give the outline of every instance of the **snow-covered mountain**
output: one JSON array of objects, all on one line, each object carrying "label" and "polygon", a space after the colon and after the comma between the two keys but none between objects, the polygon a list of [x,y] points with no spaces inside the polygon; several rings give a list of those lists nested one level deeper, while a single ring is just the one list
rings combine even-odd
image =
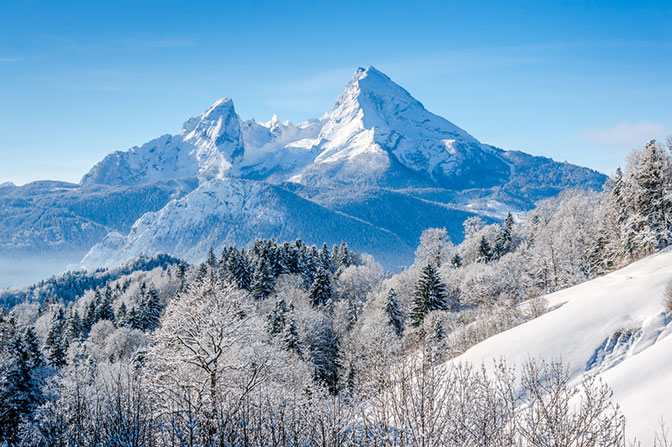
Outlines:
[{"label": "snow-covered mountain", "polygon": [[571,383],[577,386],[586,375],[598,375],[614,390],[613,400],[620,404],[624,413],[629,437],[635,436],[646,445],[653,445],[653,433],[663,415],[669,425],[672,414],[672,402],[670,391],[672,372],[667,363],[672,356],[672,322],[663,310],[664,291],[666,284],[672,280],[672,251],[669,250],[650,256],[615,272],[547,296],[550,311],[535,319],[485,340],[451,361],[483,363],[487,366],[493,365],[493,360],[504,358],[512,364],[523,364],[529,357],[550,360],[561,360],[568,364]]},{"label": "snow-covered mountain", "polygon": [[[262,182],[264,187],[247,188],[244,200],[282,219],[296,219],[292,206],[304,207],[309,200],[318,208],[321,221],[346,219],[349,223],[360,221],[403,242],[401,247],[386,246],[390,256],[377,252],[391,269],[410,261],[421,230],[431,226],[446,227],[453,240],[461,240],[463,219],[477,214],[497,218],[509,211],[529,210],[537,200],[555,195],[566,188],[601,188],[606,176],[592,170],[518,152],[509,152],[482,143],[452,123],[427,111],[419,101],[381,72],[371,67],[357,70],[332,107],[322,117],[297,124],[274,118],[267,122],[240,119],[230,98],[220,99],[200,115],[186,121],[178,134],[161,136],[141,146],[109,154],[85,175],[80,184],[46,185],[43,181],[18,187],[10,184],[0,184],[1,215],[0,245],[6,254],[52,250],[56,256],[65,250],[82,255],[94,245],[84,264],[88,267],[119,262],[126,255],[152,254],[163,249],[178,250],[172,254],[197,260],[203,250],[182,251],[180,247],[193,246],[194,234],[187,226],[195,223],[177,204],[199,203],[209,187],[219,198],[244,184],[241,180]],[[238,234],[271,237],[300,236],[318,223],[306,214],[301,231],[281,231],[289,221],[259,227],[257,217],[242,207],[217,207],[199,227],[199,246],[231,239],[229,234],[209,234],[222,231],[219,221],[236,222]],[[350,224],[334,228],[327,240],[348,239],[364,247],[374,247],[363,235],[353,234]],[[150,239],[132,240],[150,234],[163,234],[166,221],[174,225],[171,244]],[[283,201],[269,200],[269,196],[282,190]],[[140,219],[143,214],[163,209],[161,213]]]},{"label": "snow-covered mountain", "polygon": [[[325,242],[331,245],[345,239],[353,241],[352,246],[355,250],[369,253],[389,265],[401,265],[405,259],[403,253],[413,250],[393,233],[347,215],[327,209],[276,186],[263,182],[240,179],[214,179],[203,184],[183,198],[172,201],[159,211],[147,213],[134,224],[127,236],[117,232],[111,233],[100,243],[93,247],[82,261],[85,265],[117,265],[138,253],[162,252],[177,253],[188,259],[202,259],[210,247],[218,247],[235,244],[243,246],[256,238],[272,235],[280,240],[293,240],[299,237],[309,244],[320,245]],[[388,247],[397,247],[397,251],[392,251]]]},{"label": "snow-covered mountain", "polygon": [[[508,177],[510,173],[509,165],[498,156],[499,151],[489,146],[481,144],[469,134],[448,121],[427,111],[420,102],[378,70],[372,67],[358,70],[334,105],[322,118],[322,129],[313,144],[319,153],[313,161],[287,180],[311,186],[356,184],[398,187],[402,186],[489,187]],[[478,169],[478,176],[474,175],[474,169]]]},{"label": "snow-covered mountain", "polygon": [[[110,154],[83,177],[82,184],[132,185],[176,178],[197,177],[202,181],[225,177],[248,178],[278,184],[290,183],[313,189],[386,187],[391,188],[443,188],[455,190],[498,187],[520,178],[516,169],[520,161],[503,150],[481,143],[465,131],[443,118],[429,112],[405,90],[379,71],[371,67],[358,69],[330,110],[320,118],[295,125],[288,121],[281,123],[275,116],[267,123],[240,120],[229,97],[219,100],[201,115],[187,120],[178,135],[165,135],[128,151]],[[594,186],[603,179],[598,173],[581,168],[561,186]]]}]

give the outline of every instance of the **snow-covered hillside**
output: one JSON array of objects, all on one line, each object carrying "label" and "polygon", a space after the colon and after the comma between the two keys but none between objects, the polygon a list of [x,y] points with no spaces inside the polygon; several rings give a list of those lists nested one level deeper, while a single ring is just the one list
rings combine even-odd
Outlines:
[{"label": "snow-covered hillside", "polygon": [[235,244],[245,246],[251,239],[276,237],[280,242],[300,238],[309,244],[320,245],[325,242],[330,245],[338,243],[344,238],[353,241],[352,246],[355,250],[373,254],[387,265],[401,266],[405,258],[404,254],[413,250],[393,233],[341,213],[329,210],[278,187],[262,182],[238,179],[220,179],[207,182],[181,199],[173,200],[158,212],[145,214],[135,223],[126,236],[113,232],[91,249],[81,263],[86,266],[115,266],[138,253],[179,253],[188,259],[204,259],[209,248]]},{"label": "snow-covered hillside", "polygon": [[672,280],[672,251],[668,250],[648,257],[607,275],[549,295],[549,312],[533,320],[483,341],[452,361],[492,364],[492,359],[506,358],[510,363],[521,364],[529,358],[561,359],[568,364],[571,382],[577,385],[587,375],[599,375],[614,389],[614,401],[620,404],[627,419],[628,437],[636,436],[645,445],[652,445],[653,432],[662,416],[669,424],[672,420],[672,371],[667,364],[672,356],[672,327],[670,316],[663,312],[663,294],[666,284]]}]

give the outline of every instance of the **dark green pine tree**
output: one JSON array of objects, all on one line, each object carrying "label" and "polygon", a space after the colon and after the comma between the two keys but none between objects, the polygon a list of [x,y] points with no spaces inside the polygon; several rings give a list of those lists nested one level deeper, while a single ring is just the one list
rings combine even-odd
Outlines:
[{"label": "dark green pine tree", "polygon": [[463,261],[461,255],[460,257],[459,253],[455,253],[451,260],[451,264],[454,268],[458,268],[462,266],[463,265]]},{"label": "dark green pine tree", "polygon": [[186,282],[187,264],[182,261],[179,262],[177,269],[177,276],[179,284],[178,287],[178,292],[184,292],[186,289]]},{"label": "dark green pine tree", "polygon": [[8,364],[8,368],[3,372],[2,383],[0,387],[0,438],[10,445],[22,445],[19,441],[19,429],[23,421],[32,413],[42,400],[40,392],[42,384],[38,370],[44,363],[40,353],[37,338],[30,327],[23,334],[15,333],[14,337],[8,341],[11,360]]},{"label": "dark green pine tree", "polygon": [[229,268],[232,274],[233,279],[239,288],[246,291],[252,291],[252,269],[250,265],[248,257],[244,250],[238,251],[231,251],[229,262]]},{"label": "dark green pine tree", "polygon": [[433,339],[437,341],[440,341],[445,339],[447,335],[442,323],[440,319],[438,318],[437,318],[434,325],[434,330]]},{"label": "dark green pine tree", "polygon": [[339,265],[346,268],[350,266],[355,262],[346,242],[342,241],[339,246],[338,253]]},{"label": "dark green pine tree", "polygon": [[230,274],[230,271],[228,271],[228,266],[231,249],[232,251],[234,247],[230,247],[226,246],[224,247],[223,247],[221,255],[218,264],[219,267],[225,275]]},{"label": "dark green pine tree", "polygon": [[122,302],[117,311],[115,319],[116,322],[118,327],[125,326],[129,326],[128,317],[128,312],[126,304]]},{"label": "dark green pine tree", "polygon": [[218,263],[212,246],[211,245],[206,256],[206,259],[205,263],[212,268],[216,268],[218,265]]},{"label": "dark green pine tree", "polygon": [[50,366],[61,367],[66,364],[66,357],[67,341],[64,336],[65,335],[66,321],[64,312],[62,308],[59,309],[52,318],[51,325],[45,344],[45,349],[47,353],[47,361]]},{"label": "dark green pine tree", "polygon": [[312,247],[305,247],[305,250],[301,257],[299,268],[300,269],[300,273],[304,281],[305,287],[310,287],[313,283],[315,279],[316,274],[319,267],[319,256],[316,249],[313,245]]},{"label": "dark green pine tree", "polygon": [[253,276],[251,288],[252,296],[257,300],[264,300],[270,296],[274,291],[274,278],[269,265],[265,259],[261,258],[258,263]]},{"label": "dark green pine tree", "polygon": [[402,336],[405,328],[404,318],[403,314],[399,308],[397,297],[398,297],[397,293],[395,289],[391,288],[388,293],[387,298],[385,305],[385,312],[388,318],[388,322],[392,327],[396,335],[400,337]]},{"label": "dark green pine tree", "polygon": [[332,265],[337,266],[339,266],[340,255],[339,252],[339,245],[337,244],[333,244],[331,251],[331,261]]},{"label": "dark green pine tree", "polygon": [[341,367],[340,350],[340,342],[338,334],[336,333],[330,323],[327,323],[322,326],[312,339],[310,347],[310,360],[314,369],[314,377],[317,382],[324,385],[332,395],[337,395],[339,387],[339,371]]},{"label": "dark green pine tree", "polygon": [[298,356],[302,357],[302,351],[299,332],[297,324],[293,313],[290,313],[288,317],[284,328],[283,339],[283,348],[290,352],[295,352]]},{"label": "dark green pine tree", "polygon": [[272,312],[268,317],[268,330],[270,335],[274,336],[283,332],[285,327],[286,321],[286,316],[288,309],[285,300],[281,299],[277,301]]},{"label": "dark green pine tree", "polygon": [[114,313],[112,307],[112,290],[107,286],[99,303],[97,303],[96,314],[95,321],[108,320],[114,322],[115,318]]},{"label": "dark green pine tree", "polygon": [[319,259],[320,267],[326,270],[332,270],[331,255],[328,247],[325,241],[319,252]]},{"label": "dark green pine tree", "polygon": [[483,263],[489,263],[492,259],[492,250],[490,245],[485,237],[481,237],[479,245],[478,254],[476,262]]},{"label": "dark green pine tree", "polygon": [[333,297],[333,291],[330,274],[324,269],[320,267],[317,271],[315,278],[308,292],[309,301],[313,307],[327,304]]},{"label": "dark green pine tree", "polygon": [[434,266],[430,263],[424,267],[420,273],[420,277],[415,291],[411,315],[412,324],[417,327],[423,323],[425,317],[429,312],[437,310],[449,310],[448,297],[445,284],[441,280]]},{"label": "dark green pine tree", "polygon": [[142,313],[137,307],[133,307],[127,314],[127,326],[134,329],[138,329],[143,330],[143,324]]},{"label": "dark green pine tree", "polygon": [[90,331],[92,326],[97,322],[96,317],[96,303],[100,298],[100,294],[98,290],[94,295],[94,299],[89,302],[86,308],[85,312],[84,317],[81,322],[82,336],[86,337]]},{"label": "dark green pine tree", "polygon": [[509,212],[496,238],[494,247],[492,251],[492,259],[497,260],[511,251],[512,245],[513,226],[514,222],[511,212]]},{"label": "dark green pine tree", "polygon": [[68,318],[67,326],[67,330],[65,335],[70,342],[76,340],[80,339],[82,332],[82,321],[77,310],[73,311]]},{"label": "dark green pine tree", "polygon": [[158,292],[154,286],[151,286],[146,292],[140,308],[141,328],[146,331],[154,331],[160,324],[161,314],[163,309]]},{"label": "dark green pine tree", "polygon": [[196,281],[200,282],[201,283],[206,280],[208,273],[208,264],[204,262],[199,265],[196,276]]}]

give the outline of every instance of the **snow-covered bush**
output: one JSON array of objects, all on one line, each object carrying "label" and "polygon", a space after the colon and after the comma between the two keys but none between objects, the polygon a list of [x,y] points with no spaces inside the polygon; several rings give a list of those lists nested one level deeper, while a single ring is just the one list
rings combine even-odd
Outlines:
[{"label": "snow-covered bush", "polygon": [[663,303],[665,312],[669,315],[672,316],[672,281],[667,284],[667,285],[664,291],[664,296]]}]

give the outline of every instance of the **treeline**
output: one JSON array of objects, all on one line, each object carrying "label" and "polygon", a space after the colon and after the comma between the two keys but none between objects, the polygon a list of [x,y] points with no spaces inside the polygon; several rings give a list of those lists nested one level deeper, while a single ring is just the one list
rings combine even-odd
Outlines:
[{"label": "treeline", "polygon": [[42,302],[47,299],[52,298],[67,302],[73,301],[88,291],[103,287],[108,283],[136,271],[149,271],[159,267],[165,268],[170,265],[179,263],[180,260],[166,254],[159,254],[152,257],[140,256],[125,263],[121,266],[111,269],[98,269],[91,271],[70,271],[62,275],[56,276],[27,287],[11,289],[0,290],[0,306],[10,308],[21,303],[36,301]]}]

